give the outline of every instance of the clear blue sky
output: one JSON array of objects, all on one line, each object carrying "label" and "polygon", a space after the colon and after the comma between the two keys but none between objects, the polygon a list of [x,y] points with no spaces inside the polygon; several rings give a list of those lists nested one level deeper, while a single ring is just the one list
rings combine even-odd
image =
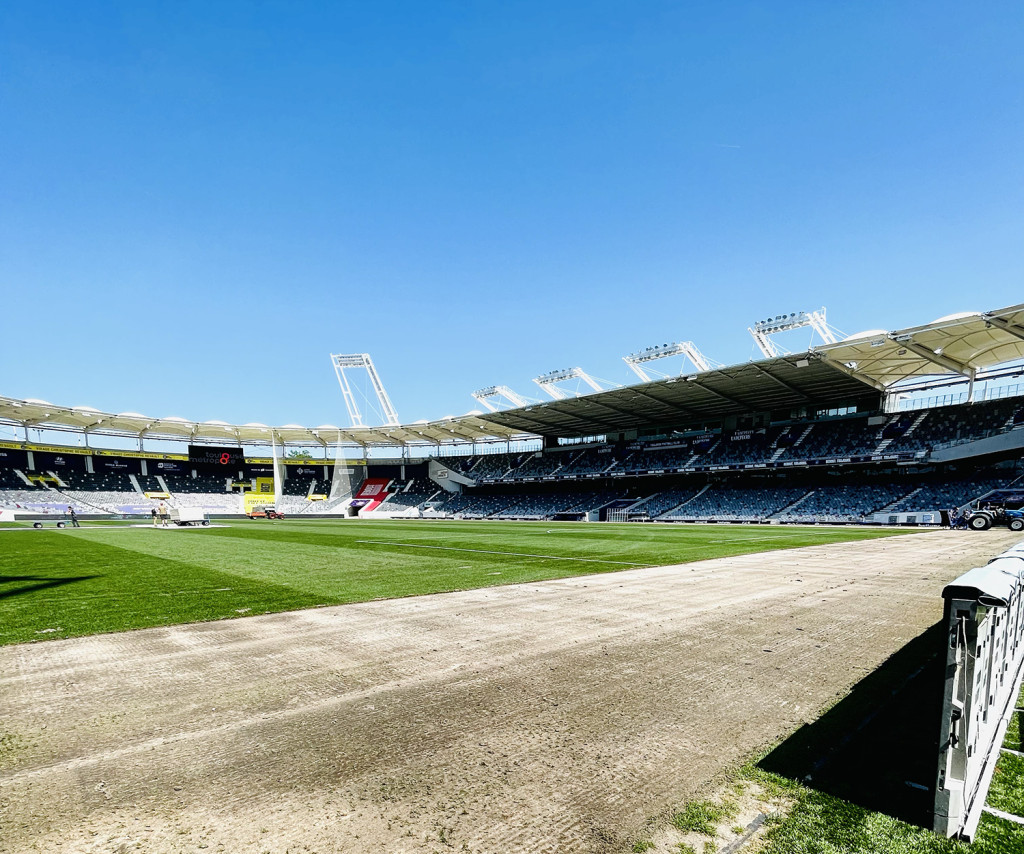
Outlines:
[{"label": "clear blue sky", "polygon": [[846,332],[918,324],[954,312],[1024,302],[1024,6],[1019,2],[362,2],[8,2],[0,16],[0,394],[160,416],[299,424],[348,423],[328,353],[370,351],[403,421],[463,413],[475,407],[470,391],[497,382],[537,395],[532,376],[577,364],[601,378],[631,381],[620,356],[655,343],[689,339],[715,360],[732,364],[755,356],[746,326],[765,315],[827,306],[831,323]]}]

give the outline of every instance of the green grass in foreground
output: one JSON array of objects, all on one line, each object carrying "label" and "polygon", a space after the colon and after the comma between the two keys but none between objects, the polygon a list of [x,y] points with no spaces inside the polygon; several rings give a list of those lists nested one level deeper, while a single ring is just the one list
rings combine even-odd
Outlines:
[{"label": "green grass in foreground", "polygon": [[750,526],[652,526],[566,523],[493,523],[311,520],[274,522],[242,520],[225,527],[167,529],[86,523],[81,529],[0,530],[0,645],[339,604],[567,577],[827,543],[852,541],[906,533],[892,530]]},{"label": "green grass in foreground", "polygon": [[[784,790],[794,806],[769,826],[761,854],[969,854],[1007,854],[1024,851],[1024,826],[986,814],[982,815],[975,840],[969,844],[940,837],[930,830],[906,823],[880,812],[874,812],[778,776],[748,767],[741,776]],[[996,775],[1000,782],[993,782],[987,804],[1020,816],[1024,795],[1024,768],[1017,757],[1005,754],[998,761]]]},{"label": "green grass in foreground", "polygon": [[[975,841],[969,844],[940,837],[930,830],[904,822],[883,813],[869,810],[777,774],[768,772],[751,763],[737,774],[738,781],[757,783],[767,801],[787,804],[768,824],[759,854],[1007,854],[1024,851],[1024,826],[986,814],[982,815]],[[1024,759],[1004,752],[999,759],[986,804],[1014,815],[1024,816]],[[728,813],[728,803],[697,802],[689,805],[671,820],[677,828],[711,834],[715,823]],[[1003,745],[1014,750],[1020,750],[1020,725],[1024,713],[1016,713]],[[1024,707],[1023,689],[1016,705]]]}]

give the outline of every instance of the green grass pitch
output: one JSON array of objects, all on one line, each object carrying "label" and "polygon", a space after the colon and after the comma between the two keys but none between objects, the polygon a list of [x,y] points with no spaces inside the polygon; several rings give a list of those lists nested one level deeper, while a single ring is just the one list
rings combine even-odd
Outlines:
[{"label": "green grass pitch", "polygon": [[328,520],[236,521],[226,527],[154,529],[144,525],[87,523],[80,529],[5,527],[0,533],[0,645],[339,604],[567,577],[809,545],[851,541],[903,533],[889,530],[752,526],[672,526],[560,523],[492,523]]}]

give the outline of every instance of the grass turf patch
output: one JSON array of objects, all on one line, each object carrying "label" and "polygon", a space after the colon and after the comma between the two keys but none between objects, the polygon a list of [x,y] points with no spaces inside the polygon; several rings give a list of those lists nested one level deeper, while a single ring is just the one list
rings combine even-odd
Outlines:
[{"label": "grass turf patch", "polygon": [[[945,657],[932,651],[943,649],[943,623],[938,623],[910,642],[854,688],[849,695],[757,760],[743,767],[717,799],[690,803],[669,819],[673,828],[712,836],[729,818],[738,787],[755,784],[762,812],[770,814],[758,854],[1006,854],[1024,851],[1024,825],[983,813],[974,842],[970,844],[941,837],[930,831],[933,792],[907,786],[905,780],[928,781],[937,769],[938,716],[926,728],[919,725],[920,710],[937,707]],[[1024,758],[1005,752],[999,757],[986,802],[989,807],[1024,817]],[[1003,746],[1019,750],[1022,713],[1015,713]],[[925,732],[918,745],[911,736],[913,729]],[[1024,708],[1024,690],[1020,693],[1016,707]]]},{"label": "grass turf patch", "polygon": [[938,836],[929,830],[903,822],[882,813],[870,811],[829,795],[800,786],[793,790],[794,805],[785,817],[771,824],[766,833],[762,854],[914,854],[1005,854],[1012,851],[1024,851],[1024,827],[987,815],[983,816],[974,842],[970,845]]},{"label": "grass turf patch", "polygon": [[229,527],[155,529],[149,526],[89,525],[79,528],[8,531],[0,535],[0,595],[4,607],[0,644],[23,642],[348,603],[560,578],[802,546],[859,540],[904,533],[885,530],[751,526],[712,526],[686,527],[536,523],[442,523],[326,520],[273,522],[233,521]]}]

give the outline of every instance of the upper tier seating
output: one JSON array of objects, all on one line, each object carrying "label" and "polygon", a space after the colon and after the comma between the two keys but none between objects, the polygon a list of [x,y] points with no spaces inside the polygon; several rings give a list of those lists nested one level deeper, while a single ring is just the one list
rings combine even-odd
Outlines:
[{"label": "upper tier seating", "polygon": [[910,452],[931,449],[942,445],[970,441],[986,437],[1018,425],[1016,418],[1021,409],[1021,402],[1018,397],[982,403],[948,406],[924,411],[924,416],[911,431],[893,440],[886,450],[890,452]]}]

